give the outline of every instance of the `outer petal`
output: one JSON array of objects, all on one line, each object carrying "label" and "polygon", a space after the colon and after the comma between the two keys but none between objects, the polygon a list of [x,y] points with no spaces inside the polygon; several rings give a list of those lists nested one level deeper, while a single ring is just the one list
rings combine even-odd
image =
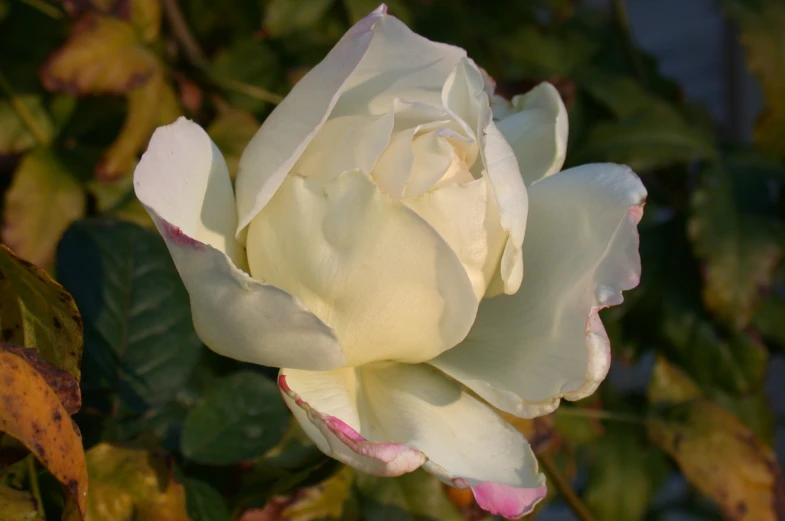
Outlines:
[{"label": "outer petal", "polygon": [[559,171],[565,161],[568,133],[568,117],[566,108],[556,88],[548,83],[542,83],[524,95],[513,98],[513,112],[497,122],[498,128],[514,150],[522,176],[527,186],[536,181]]},{"label": "outer petal", "polygon": [[530,216],[524,252],[527,273],[519,292],[511,296],[502,296],[483,301],[475,324],[466,341],[430,362],[475,391],[494,406],[518,416],[531,417],[549,413],[557,407],[561,397],[573,400],[590,395],[605,377],[610,363],[610,347],[597,312],[604,307],[621,303],[621,291],[635,287],[639,283],[640,265],[636,224],[641,216],[646,192],[640,181],[630,169],[621,165],[599,164],[574,168],[544,179],[530,187]]},{"label": "outer petal", "polygon": [[236,266],[245,266],[245,251],[234,239],[236,223],[235,204],[225,160],[202,128],[182,117],[174,123],[156,131],[134,174],[134,183],[136,194],[154,220],[167,245],[190,296],[194,325],[201,339],[216,352],[240,360],[270,366],[291,366],[314,370],[327,370],[343,365],[345,358],[333,332],[289,294],[254,280]]},{"label": "outer petal", "polygon": [[461,341],[473,323],[478,303],[465,269],[448,244],[421,218],[403,204],[381,193],[366,174],[352,170],[325,184],[314,178],[289,177],[266,207],[250,224],[248,239],[248,252],[252,275],[294,294],[337,333],[350,366],[381,360],[418,362],[430,359]]},{"label": "outer petal", "polygon": [[284,369],[278,379],[286,401],[308,433],[327,454],[369,473],[391,476],[411,471],[421,466],[447,483],[460,488],[471,487],[480,506],[493,513],[515,518],[528,513],[545,494],[544,477],[538,473],[536,460],[526,440],[487,406],[457,384],[427,365],[377,364],[353,370],[339,370],[326,374]]},{"label": "outer petal", "polygon": [[373,38],[376,24],[387,17],[386,9],[383,5],[350,29],[323,60],[299,81],[286,97],[267,118],[242,155],[236,181],[239,224],[237,231],[238,237],[255,215],[267,204],[295,163],[324,123],[346,87],[346,83],[367,52]]}]

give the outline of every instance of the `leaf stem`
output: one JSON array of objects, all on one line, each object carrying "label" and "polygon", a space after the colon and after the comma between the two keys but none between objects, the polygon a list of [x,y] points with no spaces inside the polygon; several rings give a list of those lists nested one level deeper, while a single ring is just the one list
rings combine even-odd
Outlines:
[{"label": "leaf stem", "polygon": [[612,421],[637,424],[642,425],[646,424],[647,420],[645,418],[630,414],[621,413],[600,409],[596,409],[572,407],[561,407],[554,413],[557,415],[589,418]]},{"label": "leaf stem", "polygon": [[554,461],[546,454],[539,454],[537,457],[550,481],[552,482],[561,498],[566,502],[576,517],[580,521],[596,521],[596,519],[573,489],[568,481],[560,472]]},{"label": "leaf stem", "polygon": [[35,459],[32,455],[28,455],[27,460],[27,465],[28,477],[32,493],[35,499],[39,516],[42,519],[46,519],[46,517],[43,505],[42,497],[36,470]]},{"label": "leaf stem", "polygon": [[29,108],[19,96],[17,96],[12,87],[0,70],[0,88],[8,97],[12,107],[31,133],[38,143],[42,145],[47,145],[49,140],[44,131],[39,126]]},{"label": "leaf stem", "polygon": [[193,35],[182,12],[176,0],[162,0],[165,16],[177,41],[189,62],[206,75],[209,80],[217,86],[242,93],[253,98],[275,104],[280,103],[283,97],[260,87],[229,78],[224,78],[213,74],[210,70],[206,55]]},{"label": "leaf stem", "polygon": [[18,0],[21,2],[35,9],[45,15],[57,20],[61,19],[63,17],[63,13],[54,6],[42,0]]}]

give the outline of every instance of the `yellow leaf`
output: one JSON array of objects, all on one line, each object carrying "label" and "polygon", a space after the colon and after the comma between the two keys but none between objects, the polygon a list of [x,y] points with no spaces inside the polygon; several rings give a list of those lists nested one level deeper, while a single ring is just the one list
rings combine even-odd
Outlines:
[{"label": "yellow leaf", "polygon": [[765,106],[755,130],[755,140],[763,150],[780,157],[785,156],[782,145],[785,140],[785,35],[781,29],[785,24],[785,3],[775,0],[765,1],[723,0],[722,4],[727,15],[737,23],[740,31],[740,40],[746,51],[748,68],[759,80],[764,94]]},{"label": "yellow leaf", "polygon": [[[0,155],[21,153],[35,146],[37,142],[35,136],[31,134],[27,126],[21,119],[10,101],[0,99]],[[38,128],[49,141],[52,137],[53,131],[53,124],[39,97],[31,95],[22,95],[17,98],[28,110]]]},{"label": "yellow leaf", "polygon": [[185,495],[184,488],[172,478],[166,461],[160,456],[140,448],[101,443],[88,451],[87,462],[90,484],[89,506],[86,521],[188,521],[185,505]]},{"label": "yellow leaf", "polygon": [[173,122],[181,114],[176,95],[172,88],[166,81],[161,72],[151,78],[143,85],[128,93],[128,114],[119,135],[115,141],[107,150],[96,171],[97,177],[102,180],[112,180],[130,174],[136,162],[137,153],[145,146],[156,127]]},{"label": "yellow leaf", "polygon": [[650,438],[676,460],[686,478],[699,490],[717,502],[725,518],[730,521],[779,521],[785,499],[785,487],[775,453],[738,419],[707,400],[699,399],[676,406],[664,416],[653,419],[648,425]]},{"label": "yellow leaf", "polygon": [[75,379],[79,380],[83,343],[82,320],[72,296],[59,284],[50,278],[46,272],[36,266],[21,260],[7,247],[0,245],[0,332],[3,341],[23,346],[36,347],[39,351],[42,358],[72,375]]},{"label": "yellow leaf", "polygon": [[42,69],[41,76],[44,85],[47,89],[75,94],[125,93],[145,83],[159,71],[161,66],[157,58],[141,44],[133,26],[128,22],[109,16],[92,13],[88,13],[75,24],[65,45],[53,54]]},{"label": "yellow leaf", "polygon": [[349,495],[350,488],[354,475],[353,470],[345,466],[339,473],[319,485],[301,490],[302,495],[282,511],[282,518],[288,521],[309,521],[326,519],[339,519],[343,511],[343,506]]},{"label": "yellow leaf", "polygon": [[6,487],[0,486],[0,518],[4,521],[38,521],[43,519],[39,515],[37,507],[37,502],[33,496],[27,492],[21,491]]},{"label": "yellow leaf", "polygon": [[55,392],[47,383],[43,376],[22,357],[11,351],[0,347],[0,379],[4,384],[0,389],[0,430],[15,438],[25,445],[63,486],[66,502],[63,517],[65,521],[81,520],[87,508],[87,472],[81,437],[75,424],[71,419]]},{"label": "yellow leaf", "polygon": [[51,152],[46,149],[36,149],[24,157],[15,174],[13,182],[5,197],[4,220],[2,239],[21,257],[42,267],[49,267],[54,260],[56,246],[62,234],[71,223],[84,215],[86,199],[81,186]]},{"label": "yellow leaf", "polygon": [[701,397],[702,395],[700,388],[697,385],[687,374],[677,367],[673,365],[664,357],[658,355],[654,368],[653,373],[648,385],[647,393],[649,401],[653,403],[680,403]]}]

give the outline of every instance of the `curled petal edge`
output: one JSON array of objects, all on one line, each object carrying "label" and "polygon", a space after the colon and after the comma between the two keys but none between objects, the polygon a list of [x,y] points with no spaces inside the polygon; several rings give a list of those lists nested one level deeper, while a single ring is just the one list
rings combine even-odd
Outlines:
[{"label": "curled petal edge", "polygon": [[[411,472],[421,467],[447,484],[460,489],[471,489],[479,506],[494,515],[500,515],[509,519],[516,519],[531,513],[535,506],[547,495],[547,485],[543,483],[535,488],[520,488],[504,484],[451,476],[444,468],[430,460],[423,452],[413,449],[402,443],[388,442],[373,442],[360,435],[356,430],[337,417],[319,412],[290,388],[283,373],[278,376],[278,386],[289,407],[293,404],[301,410],[322,435],[329,446],[329,455],[339,461],[369,474],[385,477],[394,477]],[[349,449],[350,453],[346,452],[343,448]]]}]

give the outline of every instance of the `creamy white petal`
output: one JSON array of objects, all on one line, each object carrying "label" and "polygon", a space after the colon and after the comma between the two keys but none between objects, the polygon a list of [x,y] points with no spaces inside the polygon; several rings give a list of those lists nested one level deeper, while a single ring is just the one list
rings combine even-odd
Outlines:
[{"label": "creamy white petal", "polygon": [[429,359],[462,341],[474,320],[478,302],[467,274],[457,256],[437,232],[412,210],[381,192],[365,174],[352,170],[325,184],[318,179],[290,176],[265,208],[250,224],[248,239],[248,256],[252,275],[295,295],[326,324],[335,331],[347,356],[347,364],[353,366],[379,360],[418,362]]},{"label": "creamy white petal", "polygon": [[430,362],[475,391],[495,407],[523,417],[537,416],[554,411],[562,397],[573,400],[590,395],[605,377],[610,363],[610,347],[597,312],[601,308],[621,303],[621,291],[637,286],[640,274],[637,225],[647,191],[635,174],[624,165],[596,164],[571,169],[543,179],[530,187],[529,225],[524,246],[526,276],[517,294],[484,300],[467,340]]},{"label": "creamy white petal", "polygon": [[556,88],[549,83],[542,83],[526,94],[512,99],[513,112],[497,122],[498,128],[510,144],[515,153],[520,171],[527,186],[536,181],[560,171],[565,159],[569,127],[567,110]]},{"label": "creamy white petal", "polygon": [[393,126],[394,114],[392,110],[387,113],[379,115],[354,115],[329,119],[320,130],[292,169],[292,174],[307,177],[318,175],[326,180],[334,178],[346,171],[357,169],[369,175],[383,152],[389,143]]},{"label": "creamy white petal", "polygon": [[387,363],[323,373],[283,369],[278,379],[289,407],[318,446],[328,454],[363,471],[379,475],[392,476],[411,471],[421,466],[447,483],[460,488],[471,487],[480,505],[491,512],[514,518],[529,512],[545,494],[544,478],[538,471],[536,459],[525,439],[486,405],[457,384],[427,365]]},{"label": "creamy white petal", "polygon": [[189,294],[195,329],[205,344],[218,353],[240,360],[270,366],[290,366],[313,370],[331,369],[343,365],[345,358],[333,332],[289,294],[251,279],[239,266],[246,265],[244,249],[235,241],[236,214],[230,179],[224,159],[203,128],[181,117],[173,124],[157,129],[134,174],[134,185],[137,196],[150,214],[164,239]]},{"label": "creamy white petal", "polygon": [[481,139],[481,152],[486,174],[491,184],[500,213],[502,227],[509,235],[504,249],[497,278],[488,289],[488,296],[497,295],[503,293],[514,294],[520,286],[523,278],[523,265],[522,246],[526,227],[528,208],[528,195],[518,168],[517,160],[512,150],[492,121],[485,129],[485,134]]},{"label": "creamy white petal", "polygon": [[507,234],[501,226],[500,217],[492,189],[486,177],[461,184],[450,184],[403,201],[409,207],[429,223],[447,242],[453,249],[463,264],[471,280],[478,299],[482,298],[498,267],[501,256],[507,240]]},{"label": "creamy white petal", "polygon": [[237,236],[242,238],[246,227],[254,216],[266,205],[303,152],[327,119],[341,94],[347,88],[347,82],[368,51],[380,21],[387,19],[386,9],[383,5],[351,28],[321,62],[304,76],[284,99],[266,119],[243,153],[240,162],[236,182],[238,222]]},{"label": "creamy white petal", "polygon": [[436,107],[440,106],[441,89],[454,67],[467,54],[464,50],[450,45],[430,41],[412,31],[399,20],[391,16],[385,16],[379,20],[374,29],[374,37],[367,52],[347,82],[344,91],[334,109],[334,116],[349,114],[378,114],[386,112],[393,106],[394,100],[398,98],[411,102],[422,102]]}]

